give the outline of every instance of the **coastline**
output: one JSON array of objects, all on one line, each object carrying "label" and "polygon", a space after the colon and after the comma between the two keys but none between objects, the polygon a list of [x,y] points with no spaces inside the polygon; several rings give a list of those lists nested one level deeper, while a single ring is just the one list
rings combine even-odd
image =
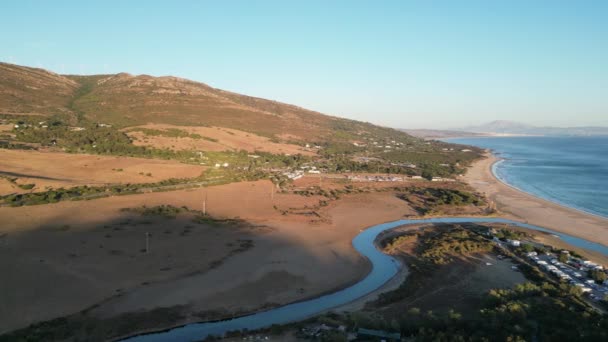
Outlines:
[{"label": "coastline", "polygon": [[474,163],[462,178],[466,182],[478,191],[487,196],[489,200],[493,202],[501,213],[503,217],[521,221],[581,238],[608,246],[608,219],[603,217],[574,208],[569,207],[545,199],[523,191],[501,180],[493,171],[493,165],[501,160],[491,153],[487,153],[485,158]]},{"label": "coastline", "polygon": [[584,214],[593,216],[602,219],[608,219],[608,217],[603,216],[597,213],[592,212],[587,210],[563,203],[555,199],[546,198],[538,194],[536,194],[527,191],[507,182],[507,181],[500,177],[496,171],[499,164],[507,160],[492,154],[497,160],[491,165],[491,171],[494,176],[498,181],[507,186],[511,188],[534,197],[556,204],[564,208],[569,209],[575,210],[579,212]]}]

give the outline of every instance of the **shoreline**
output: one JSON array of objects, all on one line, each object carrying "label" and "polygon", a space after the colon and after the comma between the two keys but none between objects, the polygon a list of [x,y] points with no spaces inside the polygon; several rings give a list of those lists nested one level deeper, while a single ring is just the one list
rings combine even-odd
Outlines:
[{"label": "shoreline", "polygon": [[537,198],[560,206],[567,209],[575,210],[583,214],[590,215],[602,219],[608,219],[608,217],[592,212],[563,203],[559,201],[543,197],[543,196],[526,191],[514,185],[509,183],[498,175],[496,168],[498,164],[503,163],[506,159],[498,156],[492,152],[489,152],[497,159],[491,166],[491,171],[495,178],[501,183],[513,189]]},{"label": "shoreline", "polygon": [[501,180],[494,172],[494,165],[502,159],[493,154],[488,152],[483,159],[475,162],[461,179],[488,198],[492,202],[496,204],[500,216],[521,221],[577,237],[608,246],[608,219],[598,215],[593,214],[539,197],[519,189]]}]

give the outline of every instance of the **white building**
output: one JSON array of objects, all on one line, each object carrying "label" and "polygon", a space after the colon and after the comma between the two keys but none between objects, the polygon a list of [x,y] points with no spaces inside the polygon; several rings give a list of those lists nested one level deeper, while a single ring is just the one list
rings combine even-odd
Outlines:
[{"label": "white building", "polygon": [[507,241],[511,246],[518,247],[521,245],[521,241],[517,240],[512,240],[508,239]]}]

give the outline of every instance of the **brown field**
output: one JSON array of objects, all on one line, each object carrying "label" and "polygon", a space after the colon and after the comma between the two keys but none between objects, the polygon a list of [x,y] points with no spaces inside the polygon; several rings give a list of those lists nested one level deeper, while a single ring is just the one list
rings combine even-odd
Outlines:
[{"label": "brown field", "polygon": [[[311,297],[345,286],[358,280],[368,272],[369,264],[352,248],[351,240],[362,228],[412,214],[412,210],[390,192],[385,192],[345,196],[317,210],[322,219],[304,212],[282,215],[280,209],[314,207],[320,198],[277,193],[271,198],[271,182],[260,181],[225,185],[202,189],[113,197],[91,201],[63,202],[49,205],[0,209],[0,274],[7,275],[0,284],[0,332],[6,332],[36,322],[74,313],[97,303],[102,303],[87,314],[92,319],[114,316],[124,313],[179,305],[186,318],[179,322],[218,318]],[[238,218],[247,221],[249,225],[201,225],[191,222],[192,214],[181,214],[174,219],[145,216],[120,209],[166,204],[201,209],[205,191],[208,211],[213,217]],[[146,231],[151,233],[151,251],[144,254]],[[243,251],[237,250],[243,240],[252,240],[253,247]]]},{"label": "brown field", "polygon": [[50,187],[54,188],[84,185],[98,185],[122,183],[149,183],[171,178],[189,178],[199,176],[206,168],[202,166],[183,164],[178,162],[138,158],[116,157],[32,151],[10,150],[1,149],[0,154],[0,176],[11,178],[17,178],[16,184],[36,184],[32,190],[23,190],[5,178],[0,178],[0,195],[33,191],[43,191]]},{"label": "brown field", "polygon": [[172,137],[147,135],[139,131],[128,132],[128,135],[135,140],[134,144],[140,146],[152,146],[158,148],[165,148],[175,150],[225,151],[234,151],[245,150],[249,152],[262,151],[277,154],[291,154],[314,155],[315,153],[297,145],[271,142],[270,139],[256,134],[222,127],[203,127],[179,126],[160,124],[149,124],[135,127],[159,130],[174,129],[185,131],[191,134],[198,134],[204,137],[216,140],[212,141],[202,138],[198,139],[187,137]]}]

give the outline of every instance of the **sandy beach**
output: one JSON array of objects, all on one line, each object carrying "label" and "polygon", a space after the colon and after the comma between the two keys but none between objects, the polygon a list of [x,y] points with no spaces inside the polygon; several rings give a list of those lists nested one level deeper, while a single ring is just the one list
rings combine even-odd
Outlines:
[{"label": "sandy beach", "polygon": [[468,183],[478,191],[484,194],[495,203],[498,210],[507,218],[522,221],[581,238],[608,246],[608,219],[589,214],[542,199],[519,190],[505,184],[494,176],[492,169],[492,165],[500,160],[493,155],[488,154],[486,159],[478,161],[469,169],[462,179]]}]

